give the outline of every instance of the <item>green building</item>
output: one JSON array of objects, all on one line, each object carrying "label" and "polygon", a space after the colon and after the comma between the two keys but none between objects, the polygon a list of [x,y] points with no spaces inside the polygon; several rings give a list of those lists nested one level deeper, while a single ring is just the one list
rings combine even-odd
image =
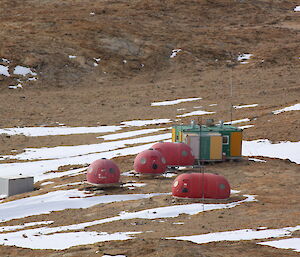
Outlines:
[{"label": "green building", "polygon": [[208,120],[207,125],[200,125],[196,124],[192,121],[191,125],[174,125],[172,128],[172,142],[183,142],[189,145],[192,149],[194,155],[196,159],[203,161],[219,161],[231,159],[241,159],[242,143],[242,129],[230,125],[220,124],[214,124],[212,120]]}]

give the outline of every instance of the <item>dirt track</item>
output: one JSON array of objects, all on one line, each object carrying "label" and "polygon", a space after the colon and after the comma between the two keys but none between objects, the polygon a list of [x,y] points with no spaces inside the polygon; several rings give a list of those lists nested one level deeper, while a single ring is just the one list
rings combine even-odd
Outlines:
[{"label": "dirt track", "polygon": [[[254,127],[245,130],[244,139],[249,140],[264,138],[274,141],[300,141],[300,111],[287,112],[275,115],[271,112],[299,102],[300,94],[300,14],[293,11],[298,1],[229,1],[163,1],[42,1],[29,0],[21,1],[2,0],[0,12],[0,64],[10,66],[10,77],[0,75],[0,104],[1,112],[0,127],[55,125],[61,123],[70,126],[118,125],[124,120],[170,118],[175,122],[177,114],[198,110],[193,107],[202,106],[203,110],[217,112],[203,117],[230,121],[230,105],[258,104],[257,108],[244,108],[233,111],[233,120],[249,118]],[[299,225],[300,206],[299,201],[299,165],[288,161],[265,158],[267,163],[247,162],[217,164],[205,167],[206,172],[218,172],[228,179],[233,189],[241,190],[241,194],[256,194],[257,202],[247,203],[231,209],[210,211],[191,216],[183,215],[176,218],[158,220],[127,220],[95,226],[90,230],[111,232],[122,231],[143,231],[135,240],[106,242],[74,247],[63,251],[46,251],[0,246],[0,256],[102,256],[101,254],[122,254],[129,256],[299,256],[296,252],[257,245],[255,240],[249,241],[223,242],[198,245],[188,242],[162,239],[166,237],[197,234],[257,227],[279,228]],[[113,203],[80,210],[69,210],[7,222],[6,226],[38,220],[55,220],[55,226],[76,223],[114,216],[123,210],[134,211],[175,204],[170,195],[125,203]],[[13,148],[21,152],[23,148],[89,144],[100,142],[94,134],[33,138],[22,136],[1,137],[0,155],[10,154]],[[174,178],[153,179],[139,179],[148,185],[134,189],[134,193],[169,192]],[[201,96],[199,101],[164,107],[151,107],[151,102]],[[28,81],[26,77],[12,74],[16,64],[31,67],[37,74],[37,81]],[[122,171],[131,170],[134,156],[115,158]],[[27,195],[35,195],[54,190],[53,185],[62,184],[61,179],[54,179],[54,183]],[[241,64],[235,60],[242,53],[254,54],[247,64]],[[83,180],[83,175],[63,178],[65,183]],[[24,89],[9,89],[8,85],[16,85],[21,80]],[[175,48],[183,49],[175,58],[169,58]],[[108,193],[130,193],[128,189],[115,189]],[[97,67],[93,58],[101,58]],[[180,122],[189,122],[191,118],[183,118]],[[123,181],[131,181],[132,177],[123,177]],[[1,58],[10,59],[10,64],[5,63]],[[184,225],[174,225],[173,222],[184,222]],[[72,59],[69,55],[78,56]],[[184,111],[176,110],[185,107]],[[230,91],[232,85],[232,97]]]}]

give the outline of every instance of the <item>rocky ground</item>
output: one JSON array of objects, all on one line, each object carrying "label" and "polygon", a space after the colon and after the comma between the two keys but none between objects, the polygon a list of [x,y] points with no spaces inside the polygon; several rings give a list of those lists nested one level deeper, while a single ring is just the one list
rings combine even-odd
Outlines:
[{"label": "rocky ground", "polygon": [[[125,120],[168,118],[175,122],[190,122],[191,116],[178,121],[178,114],[198,110],[193,107],[202,106],[202,110],[216,112],[210,115],[192,117],[200,122],[206,118],[229,121],[231,105],[258,104],[255,108],[234,109],[232,113],[233,120],[249,118],[254,127],[245,130],[244,139],[249,140],[266,138],[274,142],[283,141],[300,141],[300,121],[299,110],[273,115],[272,111],[299,103],[300,91],[300,13],[293,10],[300,2],[283,0],[237,1],[230,0],[212,1],[207,0],[191,1],[172,0],[164,1],[137,0],[131,1],[90,1],[86,0],[46,1],[26,0],[22,1],[2,0],[0,12],[0,65],[7,67],[10,76],[0,74],[0,128],[20,126],[56,126],[60,123],[70,126],[118,125]],[[251,162],[223,163],[205,167],[205,171],[220,173],[228,179],[233,189],[241,190],[242,194],[256,194],[257,202],[247,203],[231,209],[210,211],[191,216],[184,215],[159,222],[150,220],[122,221],[95,226],[92,231],[154,231],[137,235],[135,239],[127,241],[114,241],[74,247],[63,251],[30,250],[16,247],[0,246],[0,256],[102,256],[102,254],[138,256],[297,256],[296,252],[257,245],[257,240],[201,244],[163,239],[167,237],[260,227],[277,228],[299,225],[299,165],[288,161],[266,158],[266,163]],[[114,216],[123,210],[134,211],[175,204],[171,196],[160,196],[145,200],[133,201],[129,204],[115,203],[77,210],[67,210],[40,216],[40,220],[55,220],[55,226],[76,223]],[[11,150],[21,151],[30,147],[47,147],[88,144],[95,143],[95,134],[82,135],[33,137],[1,135],[0,155],[11,154]],[[134,189],[134,193],[169,192],[173,178],[160,178],[152,179],[123,177],[123,182],[138,179],[148,186]],[[151,102],[201,96],[199,101],[173,106],[151,107]],[[134,156],[114,158],[123,172],[132,169]],[[61,183],[61,179],[54,179],[54,184],[42,187],[36,184],[41,189],[26,195],[35,195],[55,190],[52,186]],[[29,67],[32,72],[25,75],[14,74],[14,70],[18,65]],[[20,220],[9,221],[5,226],[34,221],[37,217],[30,217]],[[84,174],[73,177],[66,177],[65,182],[76,182],[84,179]],[[239,54],[253,54],[244,64],[237,60]],[[130,193],[129,189],[114,189],[107,193]],[[170,58],[173,49],[181,49],[174,58]],[[12,201],[25,195],[8,198]],[[184,222],[184,225],[174,225],[173,222]],[[23,88],[8,88],[21,84]],[[84,189],[84,186],[71,186],[75,188]],[[160,126],[169,127],[169,123]]]}]

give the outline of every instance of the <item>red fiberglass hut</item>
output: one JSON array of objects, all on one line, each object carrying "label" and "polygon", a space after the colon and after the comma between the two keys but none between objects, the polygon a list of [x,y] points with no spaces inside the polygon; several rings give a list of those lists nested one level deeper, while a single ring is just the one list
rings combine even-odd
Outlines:
[{"label": "red fiberglass hut", "polygon": [[166,161],[162,154],[158,151],[151,148],[150,149],[143,151],[137,155],[134,161],[134,170],[137,172],[144,174],[160,174],[165,172],[166,168]]},{"label": "red fiberglass hut", "polygon": [[225,199],[229,198],[230,194],[230,186],[227,180],[223,176],[209,173],[186,173],[178,176],[174,181],[172,187],[172,194],[174,197],[185,198],[195,198],[216,199]]},{"label": "red fiberglass hut", "polygon": [[167,166],[190,166],[194,164],[195,160],[195,158],[192,153],[192,150],[189,145],[185,144],[186,143],[168,142],[160,142],[153,145],[152,148],[156,150],[160,151],[165,158],[166,160]]},{"label": "red fiberglass hut", "polygon": [[95,161],[91,163],[87,170],[87,179],[88,183],[98,186],[103,187],[107,187],[112,186],[119,185],[120,175],[120,171],[117,165],[111,160],[109,160],[104,158]]}]

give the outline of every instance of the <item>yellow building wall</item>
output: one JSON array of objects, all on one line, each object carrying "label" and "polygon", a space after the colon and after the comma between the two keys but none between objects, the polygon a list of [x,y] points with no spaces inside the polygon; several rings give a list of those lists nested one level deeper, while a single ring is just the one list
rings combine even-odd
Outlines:
[{"label": "yellow building wall", "polygon": [[211,136],[210,139],[210,159],[213,160],[221,160],[222,158],[222,136]]},{"label": "yellow building wall", "polygon": [[179,132],[179,142],[182,142],[183,141],[182,132]]},{"label": "yellow building wall", "polygon": [[241,156],[242,144],[242,132],[233,132],[231,133],[230,142],[230,155],[233,157],[237,156]]},{"label": "yellow building wall", "polygon": [[174,128],[172,128],[172,142],[176,142],[176,129]]}]

